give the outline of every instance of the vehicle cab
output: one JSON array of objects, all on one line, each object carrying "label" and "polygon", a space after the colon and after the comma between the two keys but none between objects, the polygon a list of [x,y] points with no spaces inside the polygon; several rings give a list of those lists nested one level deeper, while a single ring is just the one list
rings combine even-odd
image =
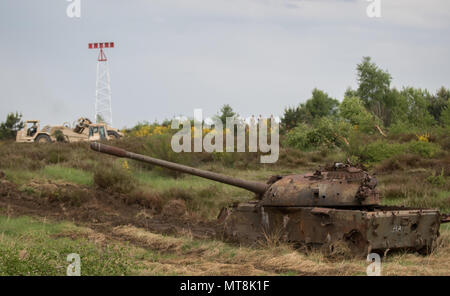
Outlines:
[{"label": "vehicle cab", "polygon": [[40,129],[40,121],[38,120],[28,120],[24,122],[24,128],[18,131],[16,137],[16,141],[19,142],[34,142],[36,137],[36,135]]},{"label": "vehicle cab", "polygon": [[91,124],[89,127],[89,135],[88,140],[90,141],[94,141],[109,140],[109,137],[107,133],[106,125],[104,124]]}]

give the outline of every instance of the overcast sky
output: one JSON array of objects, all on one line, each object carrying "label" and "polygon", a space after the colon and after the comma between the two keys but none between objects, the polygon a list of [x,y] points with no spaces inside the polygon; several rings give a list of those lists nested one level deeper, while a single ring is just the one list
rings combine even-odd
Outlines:
[{"label": "overcast sky", "polygon": [[356,64],[365,56],[371,56],[378,65],[392,74],[394,86],[400,87],[409,85],[428,89],[433,92],[441,86],[450,87],[450,0],[381,0],[381,18],[369,18],[365,10],[370,3],[365,0],[106,0],[81,0],[81,18],[69,18],[66,14],[67,0],[0,0],[0,121],[4,120],[7,113],[16,110],[23,113],[25,119],[39,119],[45,124],[60,124],[85,116],[93,118],[94,111],[97,52],[88,48],[88,42],[114,41],[117,47],[106,52],[109,61],[111,77],[113,118],[115,128],[130,127],[142,120],[154,121],[181,115],[193,116],[193,108],[202,108],[205,116],[213,116],[227,102],[241,115],[281,116],[285,107],[295,105],[308,99],[314,87],[327,91],[333,97],[341,100],[347,87],[356,87]]}]

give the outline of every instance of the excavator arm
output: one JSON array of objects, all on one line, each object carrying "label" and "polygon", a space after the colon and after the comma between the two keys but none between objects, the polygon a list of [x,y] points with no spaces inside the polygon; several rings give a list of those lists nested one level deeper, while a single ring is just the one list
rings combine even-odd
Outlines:
[{"label": "excavator arm", "polygon": [[77,133],[81,134],[84,130],[85,128],[89,128],[90,124],[92,124],[92,122],[87,118],[82,117],[78,119],[76,124],[74,128],[73,129],[74,132]]}]

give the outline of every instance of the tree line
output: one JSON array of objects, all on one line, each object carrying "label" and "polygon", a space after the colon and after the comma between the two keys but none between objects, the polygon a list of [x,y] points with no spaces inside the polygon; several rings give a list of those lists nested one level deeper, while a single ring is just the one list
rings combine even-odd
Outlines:
[{"label": "tree line", "polygon": [[[362,61],[356,67],[358,87],[355,89],[347,88],[342,101],[330,97],[325,91],[315,88],[310,99],[296,106],[285,108],[281,121],[281,131],[288,139],[287,143],[296,146],[318,145],[325,141],[333,143],[346,136],[352,128],[359,132],[369,134],[387,131],[392,133],[425,132],[437,127],[444,128],[450,128],[450,90],[443,86],[433,94],[427,90],[408,86],[401,89],[391,87],[392,77],[388,71],[382,69],[373,62],[370,57],[363,57]],[[15,138],[17,131],[23,128],[22,115],[17,112],[8,114],[5,122],[0,123],[0,140]],[[215,117],[225,123],[226,117],[238,116],[229,105],[225,104]],[[143,125],[151,125],[147,121],[136,125],[133,129],[137,129]],[[169,126],[170,120],[164,120],[160,125]],[[310,142],[297,145],[299,141]]]},{"label": "tree line", "polygon": [[397,127],[405,130],[410,128],[414,130],[431,128],[439,125],[444,126],[450,125],[450,90],[442,86],[434,95],[425,89],[406,87],[400,90],[391,87],[392,77],[390,73],[379,68],[376,64],[372,62],[370,57],[364,57],[361,63],[357,65],[357,73],[358,89],[347,88],[342,103],[317,88],[312,91],[312,97],[298,106],[286,108],[282,119],[282,126],[284,131],[288,131],[303,123],[308,124],[314,124],[316,120],[325,117],[340,117],[356,125],[360,123],[364,124],[368,121],[377,122],[386,128]]}]

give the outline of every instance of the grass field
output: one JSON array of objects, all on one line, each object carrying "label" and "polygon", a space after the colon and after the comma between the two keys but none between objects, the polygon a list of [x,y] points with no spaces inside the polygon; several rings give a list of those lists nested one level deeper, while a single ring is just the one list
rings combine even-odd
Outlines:
[{"label": "grass field", "polygon": [[[204,225],[213,225],[221,208],[233,202],[250,200],[254,195],[246,190],[192,176],[174,176],[131,162],[125,164],[123,160],[93,153],[82,145],[46,145],[43,153],[35,146],[17,146],[13,144],[6,149],[0,149],[0,170],[6,174],[0,181],[0,275],[64,275],[68,266],[67,255],[74,252],[80,255],[82,264],[81,275],[365,275],[368,263],[362,258],[355,258],[344,253],[323,254],[319,251],[308,251],[274,241],[263,242],[251,248],[228,243],[202,234]],[[438,208],[443,212],[450,212],[450,184],[448,175],[440,175],[436,166],[446,166],[449,159],[445,154],[442,159],[433,159],[419,164],[412,162],[393,167],[388,161],[370,166],[371,173],[376,173],[383,204]],[[383,275],[450,275],[450,224],[441,225],[441,236],[438,241],[438,247],[428,256],[404,252],[389,253],[382,261]],[[208,161],[195,165],[201,168],[249,180],[266,181],[271,175],[309,172],[334,158],[333,154],[315,153],[290,156],[288,161],[275,166],[247,167],[231,167]],[[163,209],[175,200],[185,203],[185,212],[173,212]],[[158,212],[175,215],[173,224],[159,224]],[[12,162],[13,151],[22,154]],[[31,147],[31,151],[25,151],[25,147]]]},{"label": "grass field", "polygon": [[[67,254],[76,253],[81,255],[83,275],[95,275],[99,274],[122,275],[131,274],[133,267],[132,263],[131,248],[118,244],[111,245],[95,242],[95,238],[91,239],[92,233],[89,229],[76,226],[68,222],[58,223],[52,223],[44,220],[40,221],[27,217],[11,218],[0,215],[0,275],[66,275],[67,265]],[[80,238],[71,238],[68,234],[72,235]]]},{"label": "grass field", "polygon": [[[11,218],[0,216],[0,275],[65,275],[68,266],[67,255],[75,252],[81,256],[81,275],[88,275],[365,275],[367,264],[364,260],[335,257],[327,257],[318,252],[302,253],[288,245],[264,246],[253,248],[240,247],[213,240],[195,240],[187,234],[175,237],[152,233],[132,226],[121,226],[113,228],[111,233],[107,235],[89,228],[77,226],[68,222],[57,223],[27,217]],[[443,226],[439,249],[428,256],[421,256],[408,253],[398,253],[384,258],[382,264],[382,275],[447,275],[450,267],[450,229]]]}]

